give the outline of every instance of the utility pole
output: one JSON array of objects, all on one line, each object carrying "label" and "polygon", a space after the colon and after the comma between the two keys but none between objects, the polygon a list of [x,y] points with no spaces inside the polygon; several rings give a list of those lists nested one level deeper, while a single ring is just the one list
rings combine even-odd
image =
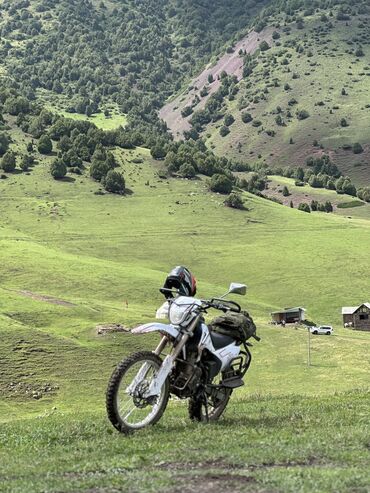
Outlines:
[{"label": "utility pole", "polygon": [[309,325],[308,328],[308,343],[307,366],[310,367],[311,365],[311,333]]}]

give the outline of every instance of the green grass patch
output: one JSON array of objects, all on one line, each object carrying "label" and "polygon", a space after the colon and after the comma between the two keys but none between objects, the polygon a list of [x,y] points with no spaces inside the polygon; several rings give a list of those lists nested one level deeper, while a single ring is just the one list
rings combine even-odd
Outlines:
[{"label": "green grass patch", "polygon": [[352,201],[339,203],[337,207],[341,209],[346,209],[350,208],[361,207],[367,205],[363,202],[358,200],[354,200]]}]

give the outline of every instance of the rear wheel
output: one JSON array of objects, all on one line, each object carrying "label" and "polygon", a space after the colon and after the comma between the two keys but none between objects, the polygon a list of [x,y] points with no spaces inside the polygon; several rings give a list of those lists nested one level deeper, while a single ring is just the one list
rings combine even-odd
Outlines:
[{"label": "rear wheel", "polygon": [[162,364],[162,360],[154,353],[145,351],[136,353],[121,362],[114,371],[109,382],[106,395],[106,405],[108,417],[115,428],[122,433],[130,433],[134,431],[156,423],[161,417],[167,405],[169,394],[169,383],[167,378],[157,395],[148,397],[147,392],[153,380],[157,374]]},{"label": "rear wheel", "polygon": [[331,332],[329,331],[327,331],[327,335],[331,335]]},{"label": "rear wheel", "polygon": [[232,389],[223,387],[220,387],[217,391],[213,391],[211,395],[204,394],[195,398],[190,398],[188,408],[190,420],[204,422],[214,422],[218,420],[226,409],[228,403],[232,393]]}]

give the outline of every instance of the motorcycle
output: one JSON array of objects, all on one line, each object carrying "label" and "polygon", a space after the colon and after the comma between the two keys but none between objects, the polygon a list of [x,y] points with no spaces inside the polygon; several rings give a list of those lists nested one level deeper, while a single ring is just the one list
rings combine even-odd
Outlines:
[{"label": "motorcycle", "polygon": [[[207,422],[218,420],[227,406],[233,390],[244,385],[243,379],[251,364],[250,337],[260,340],[256,333],[256,327],[247,313],[243,311],[238,303],[224,299],[230,294],[245,295],[247,287],[242,284],[232,283],[227,293],[219,298],[204,300],[180,295],[176,289],[160,289],[163,294],[169,291],[174,297],[168,301],[168,317],[171,324],[150,323],[133,328],[130,333],[139,335],[157,332],[163,337],[154,352],[142,351],[134,353],[118,364],[110,379],[106,394],[106,405],[108,417],[112,424],[118,431],[126,434],[156,423],[162,417],[171,394],[181,399],[189,399],[189,415],[192,420]],[[215,309],[225,313],[207,326],[204,317],[209,309]],[[163,352],[168,345],[171,349],[166,356]]]}]

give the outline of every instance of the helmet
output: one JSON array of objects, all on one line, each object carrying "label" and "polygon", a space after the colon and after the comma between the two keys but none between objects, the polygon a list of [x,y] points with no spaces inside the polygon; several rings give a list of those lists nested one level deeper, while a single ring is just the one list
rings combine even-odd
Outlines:
[{"label": "helmet", "polygon": [[185,267],[181,266],[177,266],[169,273],[166,279],[162,289],[160,291],[168,298],[173,297],[172,293],[164,291],[163,288],[168,289],[174,288],[178,290],[180,295],[185,296],[195,296],[196,292],[196,279],[190,271]]}]

